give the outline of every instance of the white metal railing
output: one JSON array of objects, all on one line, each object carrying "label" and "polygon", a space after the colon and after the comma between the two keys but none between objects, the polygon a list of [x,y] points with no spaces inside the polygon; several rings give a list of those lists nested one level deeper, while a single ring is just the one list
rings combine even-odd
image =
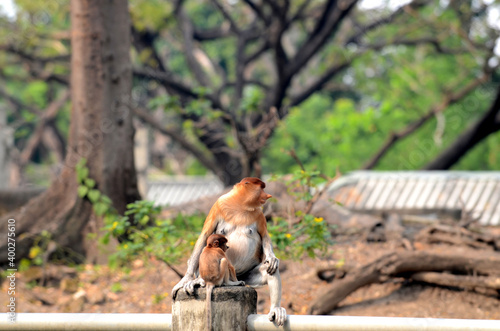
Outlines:
[{"label": "white metal railing", "polygon": [[[293,315],[289,315],[283,330],[300,331],[357,331],[361,330],[366,331],[464,331],[468,330],[473,331],[500,331],[500,321],[490,320],[454,319],[420,318],[386,317],[342,316]],[[274,331],[279,329],[269,322],[267,315],[248,315],[247,328],[250,331]]]},{"label": "white metal railing", "polygon": [[[338,316],[289,315],[284,327],[279,328],[270,323],[266,315],[249,315],[247,327],[250,331],[282,330],[299,331],[303,330],[312,331],[320,331],[324,330],[333,331],[339,330],[346,331],[362,330],[367,331],[465,331],[485,331],[500,331],[500,320],[445,319],[427,318],[375,317]],[[12,324],[8,322],[8,316],[3,312],[0,316],[0,330],[94,330],[98,331],[103,330],[172,330],[172,314],[128,314],[123,313],[109,314],[73,313],[16,313],[16,323]]]},{"label": "white metal railing", "polygon": [[172,326],[172,314],[141,314],[119,313],[100,314],[98,313],[16,313],[16,322],[12,324],[8,322],[6,313],[0,315],[0,330],[49,330],[53,331],[66,330],[90,330],[94,331],[115,330],[138,330],[171,330]]}]

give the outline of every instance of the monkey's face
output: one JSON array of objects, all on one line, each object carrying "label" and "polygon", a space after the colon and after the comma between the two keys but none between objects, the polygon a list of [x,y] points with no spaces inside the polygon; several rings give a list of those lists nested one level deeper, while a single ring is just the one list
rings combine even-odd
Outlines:
[{"label": "monkey's face", "polygon": [[219,247],[225,252],[227,251],[229,247],[227,246],[226,242],[222,242]]},{"label": "monkey's face", "polygon": [[225,252],[227,249],[228,248],[226,244],[228,242],[227,241],[226,237],[220,234],[212,234],[207,240],[207,246],[209,247],[216,248],[220,248]]},{"label": "monkey's face", "polygon": [[253,200],[256,205],[264,205],[268,199],[272,197],[272,195],[266,193],[263,188],[259,187],[260,186],[253,185],[253,187],[251,187],[251,191],[250,195],[252,196],[252,202]]},{"label": "monkey's face", "polygon": [[269,194],[267,194],[262,188],[260,194],[259,200],[260,198],[260,202],[263,206],[267,200],[273,196]]},{"label": "monkey's face", "polygon": [[271,195],[266,193],[264,190],[266,184],[259,179],[250,177],[251,178],[244,178],[238,185],[244,192],[243,194],[246,198],[246,204],[252,207],[256,207],[264,205],[267,200],[272,197]]}]

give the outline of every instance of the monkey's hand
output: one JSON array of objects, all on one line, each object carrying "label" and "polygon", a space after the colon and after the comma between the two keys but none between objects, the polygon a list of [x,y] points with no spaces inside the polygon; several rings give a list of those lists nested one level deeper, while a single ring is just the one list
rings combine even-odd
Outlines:
[{"label": "monkey's hand", "polygon": [[272,321],[274,320],[277,326],[283,326],[287,318],[286,310],[282,307],[273,307],[275,308],[271,308],[271,310],[268,315],[269,320]]},{"label": "monkey's hand", "polygon": [[177,293],[180,289],[185,287],[187,283],[193,281],[194,277],[186,274],[174,287],[172,290],[172,298],[176,298]]},{"label": "monkey's hand", "polygon": [[271,275],[275,273],[279,266],[279,259],[277,258],[273,255],[269,256],[268,256],[265,261],[264,264],[268,264],[267,271],[267,273]]}]

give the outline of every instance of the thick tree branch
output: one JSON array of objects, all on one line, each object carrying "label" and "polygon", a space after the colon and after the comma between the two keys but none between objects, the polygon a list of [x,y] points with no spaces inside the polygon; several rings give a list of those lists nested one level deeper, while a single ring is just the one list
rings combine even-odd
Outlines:
[{"label": "thick tree branch", "polygon": [[251,0],[243,0],[254,12],[257,16],[258,17],[260,17],[267,27],[268,26],[271,24],[272,19],[264,14],[264,13],[261,7]]},{"label": "thick tree branch", "polygon": [[234,21],[230,15],[225,9],[223,5],[216,0],[212,0],[212,1],[219,11],[228,22],[229,22],[230,30],[232,33],[237,35],[241,33],[241,32],[238,26],[235,21]]},{"label": "thick tree branch", "polygon": [[70,55],[60,55],[49,57],[40,57],[26,52],[12,45],[0,45],[0,50],[5,51],[18,56],[23,59],[27,60],[31,62],[39,62],[43,64],[51,62],[55,62],[59,61],[64,62],[69,62],[70,58]]},{"label": "thick tree branch", "polygon": [[411,134],[424,125],[429,120],[438,113],[443,112],[446,108],[462,99],[479,86],[488,80],[489,74],[484,73],[484,74],[472,81],[466,86],[456,93],[446,95],[441,103],[432,107],[428,112],[416,121],[410,124],[404,129],[398,132],[391,133],[384,144],[379,150],[365,165],[362,169],[371,169],[375,167],[380,160],[389,150],[395,143]]},{"label": "thick tree branch", "polygon": [[201,30],[194,28],[193,37],[194,40],[203,42],[204,41],[209,41],[224,38],[231,36],[231,32],[229,27],[223,26],[222,27],[212,28],[214,29]]},{"label": "thick tree branch", "polygon": [[212,97],[211,95],[205,94],[203,96],[196,92],[191,88],[176,80],[173,75],[165,72],[159,72],[152,69],[146,68],[134,68],[133,72],[136,77],[144,79],[152,79],[158,81],[162,85],[168,90],[173,91],[177,94],[184,98],[193,99],[204,98],[210,100],[212,108],[219,109],[225,111],[225,109],[216,98]]},{"label": "thick tree branch", "polygon": [[323,47],[327,40],[333,36],[334,32],[353,9],[358,1],[354,0],[349,1],[346,5],[341,8],[336,0],[329,0],[325,6],[323,15],[322,16],[309,36],[306,42],[300,48],[300,52],[298,52],[292,60],[287,74],[292,75],[297,72],[306,65],[309,60],[317,53],[319,49]]},{"label": "thick tree branch", "polygon": [[290,107],[297,106],[308,98],[314,93],[320,90],[333,78],[343,70],[349,67],[355,58],[359,57],[359,55],[353,55],[348,59],[344,62],[336,65],[330,68],[314,82],[307,88],[301,92],[297,93],[295,97],[291,98]]},{"label": "thick tree branch", "polygon": [[195,46],[193,42],[194,29],[192,24],[189,18],[182,7],[177,11],[177,17],[183,36],[182,40],[184,48],[184,52],[188,65],[196,80],[200,85],[206,87],[210,86],[209,80],[201,65],[198,61],[195,55]]},{"label": "thick tree branch", "polygon": [[500,130],[500,89],[499,89],[496,97],[489,109],[477,122],[472,125],[464,132],[443,152],[432,161],[423,168],[429,170],[444,170],[448,169],[457,162],[473,147],[478,143],[491,134]]}]

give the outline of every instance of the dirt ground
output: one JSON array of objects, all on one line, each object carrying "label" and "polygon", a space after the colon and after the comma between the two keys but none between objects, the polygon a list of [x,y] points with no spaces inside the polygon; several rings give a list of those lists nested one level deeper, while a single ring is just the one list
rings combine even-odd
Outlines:
[{"label": "dirt ground", "polygon": [[[16,281],[16,300],[18,304],[18,312],[40,312],[53,313],[57,312],[92,313],[171,313],[171,289],[180,278],[165,265],[158,261],[135,261],[128,270],[113,271],[106,266],[82,266],[76,275],[61,282],[46,280],[47,286],[39,286],[37,282],[30,280],[30,273],[18,273]],[[485,294],[469,291],[418,284],[397,279],[381,284],[376,284],[362,288],[349,295],[332,314],[337,315],[454,318],[487,319],[500,319],[500,295]],[[395,249],[404,249],[389,243],[368,243],[357,240],[346,240],[336,244],[329,259],[304,259],[300,261],[283,261],[280,266],[283,286],[283,305],[289,314],[306,314],[311,302],[329,288],[330,284],[319,279],[314,271],[316,266],[326,261],[335,262],[343,261],[346,265],[355,266],[369,262]],[[269,293],[267,287],[258,289],[258,313],[263,314],[267,313],[269,308]],[[0,296],[0,302],[8,302],[7,282],[3,281]],[[176,266],[181,272],[185,272],[185,263]]]}]

